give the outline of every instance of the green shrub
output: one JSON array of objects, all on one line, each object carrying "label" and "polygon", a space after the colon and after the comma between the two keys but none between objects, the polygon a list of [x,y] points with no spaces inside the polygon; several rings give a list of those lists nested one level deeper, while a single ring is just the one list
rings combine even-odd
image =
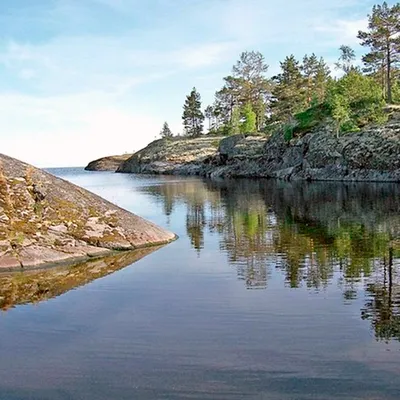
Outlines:
[{"label": "green shrub", "polygon": [[285,141],[288,142],[293,138],[293,131],[294,127],[291,125],[286,125],[283,127],[284,137]]}]

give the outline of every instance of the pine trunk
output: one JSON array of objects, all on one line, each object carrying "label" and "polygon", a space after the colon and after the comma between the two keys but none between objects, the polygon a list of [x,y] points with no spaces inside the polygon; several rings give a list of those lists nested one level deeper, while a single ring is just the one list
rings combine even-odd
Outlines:
[{"label": "pine trunk", "polygon": [[392,104],[392,99],[391,80],[391,58],[390,49],[390,45],[388,42],[387,47],[387,78],[387,102],[390,104]]}]

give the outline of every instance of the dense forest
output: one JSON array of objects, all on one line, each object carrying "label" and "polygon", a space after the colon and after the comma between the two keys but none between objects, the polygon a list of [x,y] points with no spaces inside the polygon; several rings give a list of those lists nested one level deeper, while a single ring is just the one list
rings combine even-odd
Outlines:
[{"label": "dense forest", "polygon": [[[267,133],[280,129],[288,140],[297,135],[323,123],[331,126],[333,131],[338,135],[359,130],[364,126],[373,123],[384,123],[387,118],[386,107],[400,102],[400,3],[390,6],[385,2],[381,5],[375,5],[368,17],[368,26],[366,31],[359,31],[358,36],[361,45],[366,48],[366,53],[362,58],[362,66],[357,65],[355,51],[350,47],[342,44],[335,68],[341,71],[340,78],[335,77],[323,58],[313,54],[304,56],[302,60],[297,60],[294,55],[287,56],[280,64],[280,74],[268,78],[268,66],[263,55],[256,51],[244,51],[233,67],[230,75],[223,78],[224,85],[215,94],[214,103],[203,109],[199,92],[194,88],[186,98],[182,116],[185,135],[195,137],[204,133],[205,118],[208,133],[222,135],[262,132]],[[173,136],[166,122],[160,134],[163,138]]]}]

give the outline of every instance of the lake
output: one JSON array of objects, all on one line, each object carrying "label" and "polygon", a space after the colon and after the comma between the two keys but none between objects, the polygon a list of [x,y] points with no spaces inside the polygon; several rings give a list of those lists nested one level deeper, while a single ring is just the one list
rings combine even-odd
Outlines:
[{"label": "lake", "polygon": [[400,399],[400,184],[290,183],[258,180],[210,181],[189,177],[142,176],[89,172],[77,168],[50,170],[55,174],[87,189],[178,234],[178,241],[154,251],[143,251],[76,267],[0,276],[0,400],[63,399],[303,399]]}]

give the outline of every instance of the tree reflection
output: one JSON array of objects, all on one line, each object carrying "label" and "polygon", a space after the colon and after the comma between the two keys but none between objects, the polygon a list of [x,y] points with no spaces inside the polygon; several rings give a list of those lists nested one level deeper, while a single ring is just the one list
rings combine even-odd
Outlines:
[{"label": "tree reflection", "polygon": [[247,288],[266,288],[272,271],[281,271],[288,287],[295,288],[303,286],[315,290],[321,290],[336,282],[342,290],[345,302],[356,299],[364,284],[368,299],[362,311],[362,317],[370,321],[379,339],[399,338],[399,284],[397,280],[400,260],[399,249],[392,243],[398,243],[400,235],[400,186],[388,184],[367,184],[305,183],[291,184],[282,182],[241,180],[216,182],[196,180],[183,181],[172,184],[150,187],[149,192],[164,199],[166,209],[168,204],[178,201],[186,205],[186,228],[193,247],[201,253],[208,233],[217,233],[221,251],[225,253],[230,264],[236,268],[239,279],[243,280]]},{"label": "tree reflection", "polygon": [[204,246],[204,228],[206,224],[206,220],[205,216],[204,207],[202,204],[197,204],[193,205],[188,205],[187,212],[186,221],[186,225],[187,233],[191,241],[192,246],[199,252]]},{"label": "tree reflection", "polygon": [[389,339],[394,338],[400,340],[400,282],[398,279],[398,270],[394,265],[394,261],[393,248],[390,247],[387,255],[382,259],[382,267],[379,272],[381,272],[372,282],[367,284],[366,290],[369,297],[362,311],[362,318],[370,321],[374,329],[376,338],[388,341]]}]

